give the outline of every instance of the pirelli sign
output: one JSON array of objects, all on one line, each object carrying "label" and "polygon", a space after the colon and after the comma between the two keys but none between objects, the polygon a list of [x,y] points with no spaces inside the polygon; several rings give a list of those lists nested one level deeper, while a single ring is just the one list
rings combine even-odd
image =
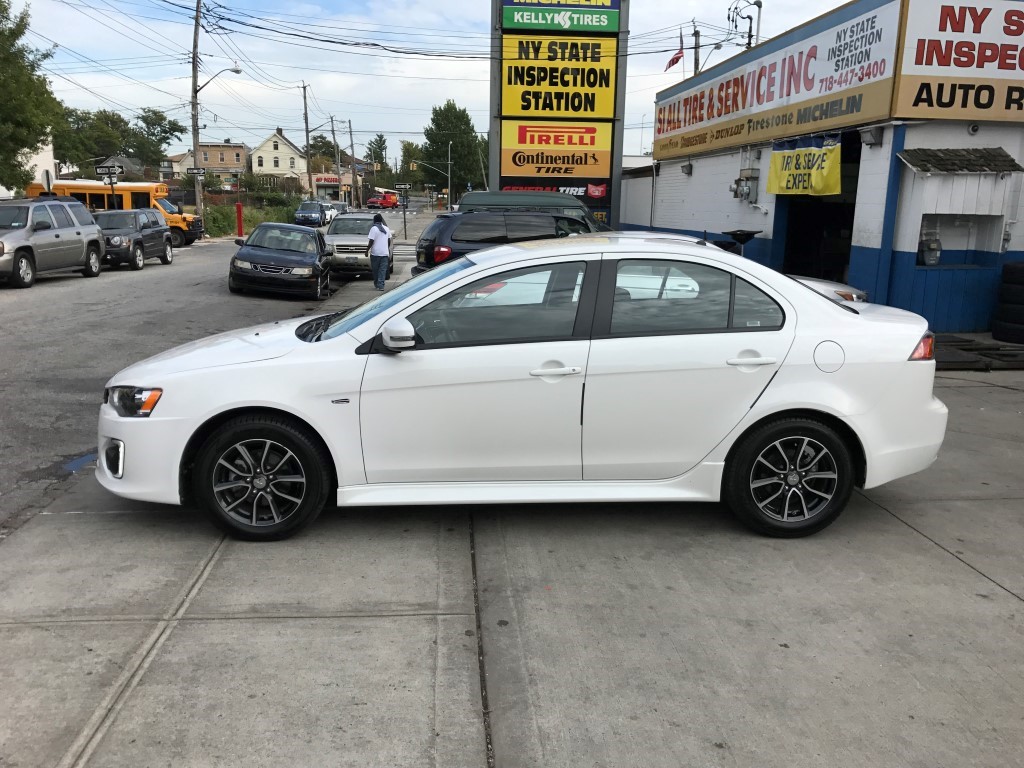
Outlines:
[{"label": "pirelli sign", "polygon": [[600,219],[609,220],[615,202],[611,193],[615,168],[615,124],[620,71],[619,29],[626,13],[622,0],[495,0],[501,30],[498,92],[500,108],[500,189],[565,191],[585,201]]},{"label": "pirelli sign", "polygon": [[550,121],[536,122],[505,120],[502,125],[502,168],[509,171],[508,176],[549,178],[554,176],[580,178],[604,177],[610,175],[611,163],[612,127],[610,123],[587,123]]}]

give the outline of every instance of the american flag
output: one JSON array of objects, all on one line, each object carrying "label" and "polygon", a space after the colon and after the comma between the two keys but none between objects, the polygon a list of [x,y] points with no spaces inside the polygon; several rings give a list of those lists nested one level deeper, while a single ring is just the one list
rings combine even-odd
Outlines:
[{"label": "american flag", "polygon": [[[664,71],[667,71],[683,59],[685,51],[682,32],[680,27],[679,40],[679,50],[671,57],[666,66]],[[684,74],[685,72],[685,65],[684,67]]]}]

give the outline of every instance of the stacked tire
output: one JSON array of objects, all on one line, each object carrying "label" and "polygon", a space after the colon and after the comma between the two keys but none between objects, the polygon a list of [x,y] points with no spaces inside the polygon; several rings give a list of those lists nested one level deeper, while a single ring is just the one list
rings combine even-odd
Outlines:
[{"label": "stacked tire", "polygon": [[1024,344],[1024,261],[1020,262],[1008,262],[1003,265],[1001,284],[999,290],[999,300],[996,308],[992,325],[992,336],[996,340],[1020,344]]}]

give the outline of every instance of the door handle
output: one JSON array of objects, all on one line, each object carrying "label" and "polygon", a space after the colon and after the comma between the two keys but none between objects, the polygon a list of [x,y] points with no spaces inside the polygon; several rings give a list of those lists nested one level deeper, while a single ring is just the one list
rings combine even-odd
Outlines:
[{"label": "door handle", "polygon": [[541,368],[530,371],[530,376],[540,377],[563,376],[580,374],[583,371],[581,367],[572,366],[574,367],[548,368]]},{"label": "door handle", "polygon": [[773,357],[750,357],[748,358],[731,358],[726,361],[729,366],[754,366],[773,365],[778,361]]}]

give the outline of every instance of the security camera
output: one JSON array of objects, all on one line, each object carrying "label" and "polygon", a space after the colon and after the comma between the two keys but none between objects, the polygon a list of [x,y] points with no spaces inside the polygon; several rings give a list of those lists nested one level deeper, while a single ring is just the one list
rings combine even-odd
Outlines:
[{"label": "security camera", "polygon": [[968,134],[972,136],[978,134],[980,130],[980,126],[976,123],[968,124],[967,130]]}]

